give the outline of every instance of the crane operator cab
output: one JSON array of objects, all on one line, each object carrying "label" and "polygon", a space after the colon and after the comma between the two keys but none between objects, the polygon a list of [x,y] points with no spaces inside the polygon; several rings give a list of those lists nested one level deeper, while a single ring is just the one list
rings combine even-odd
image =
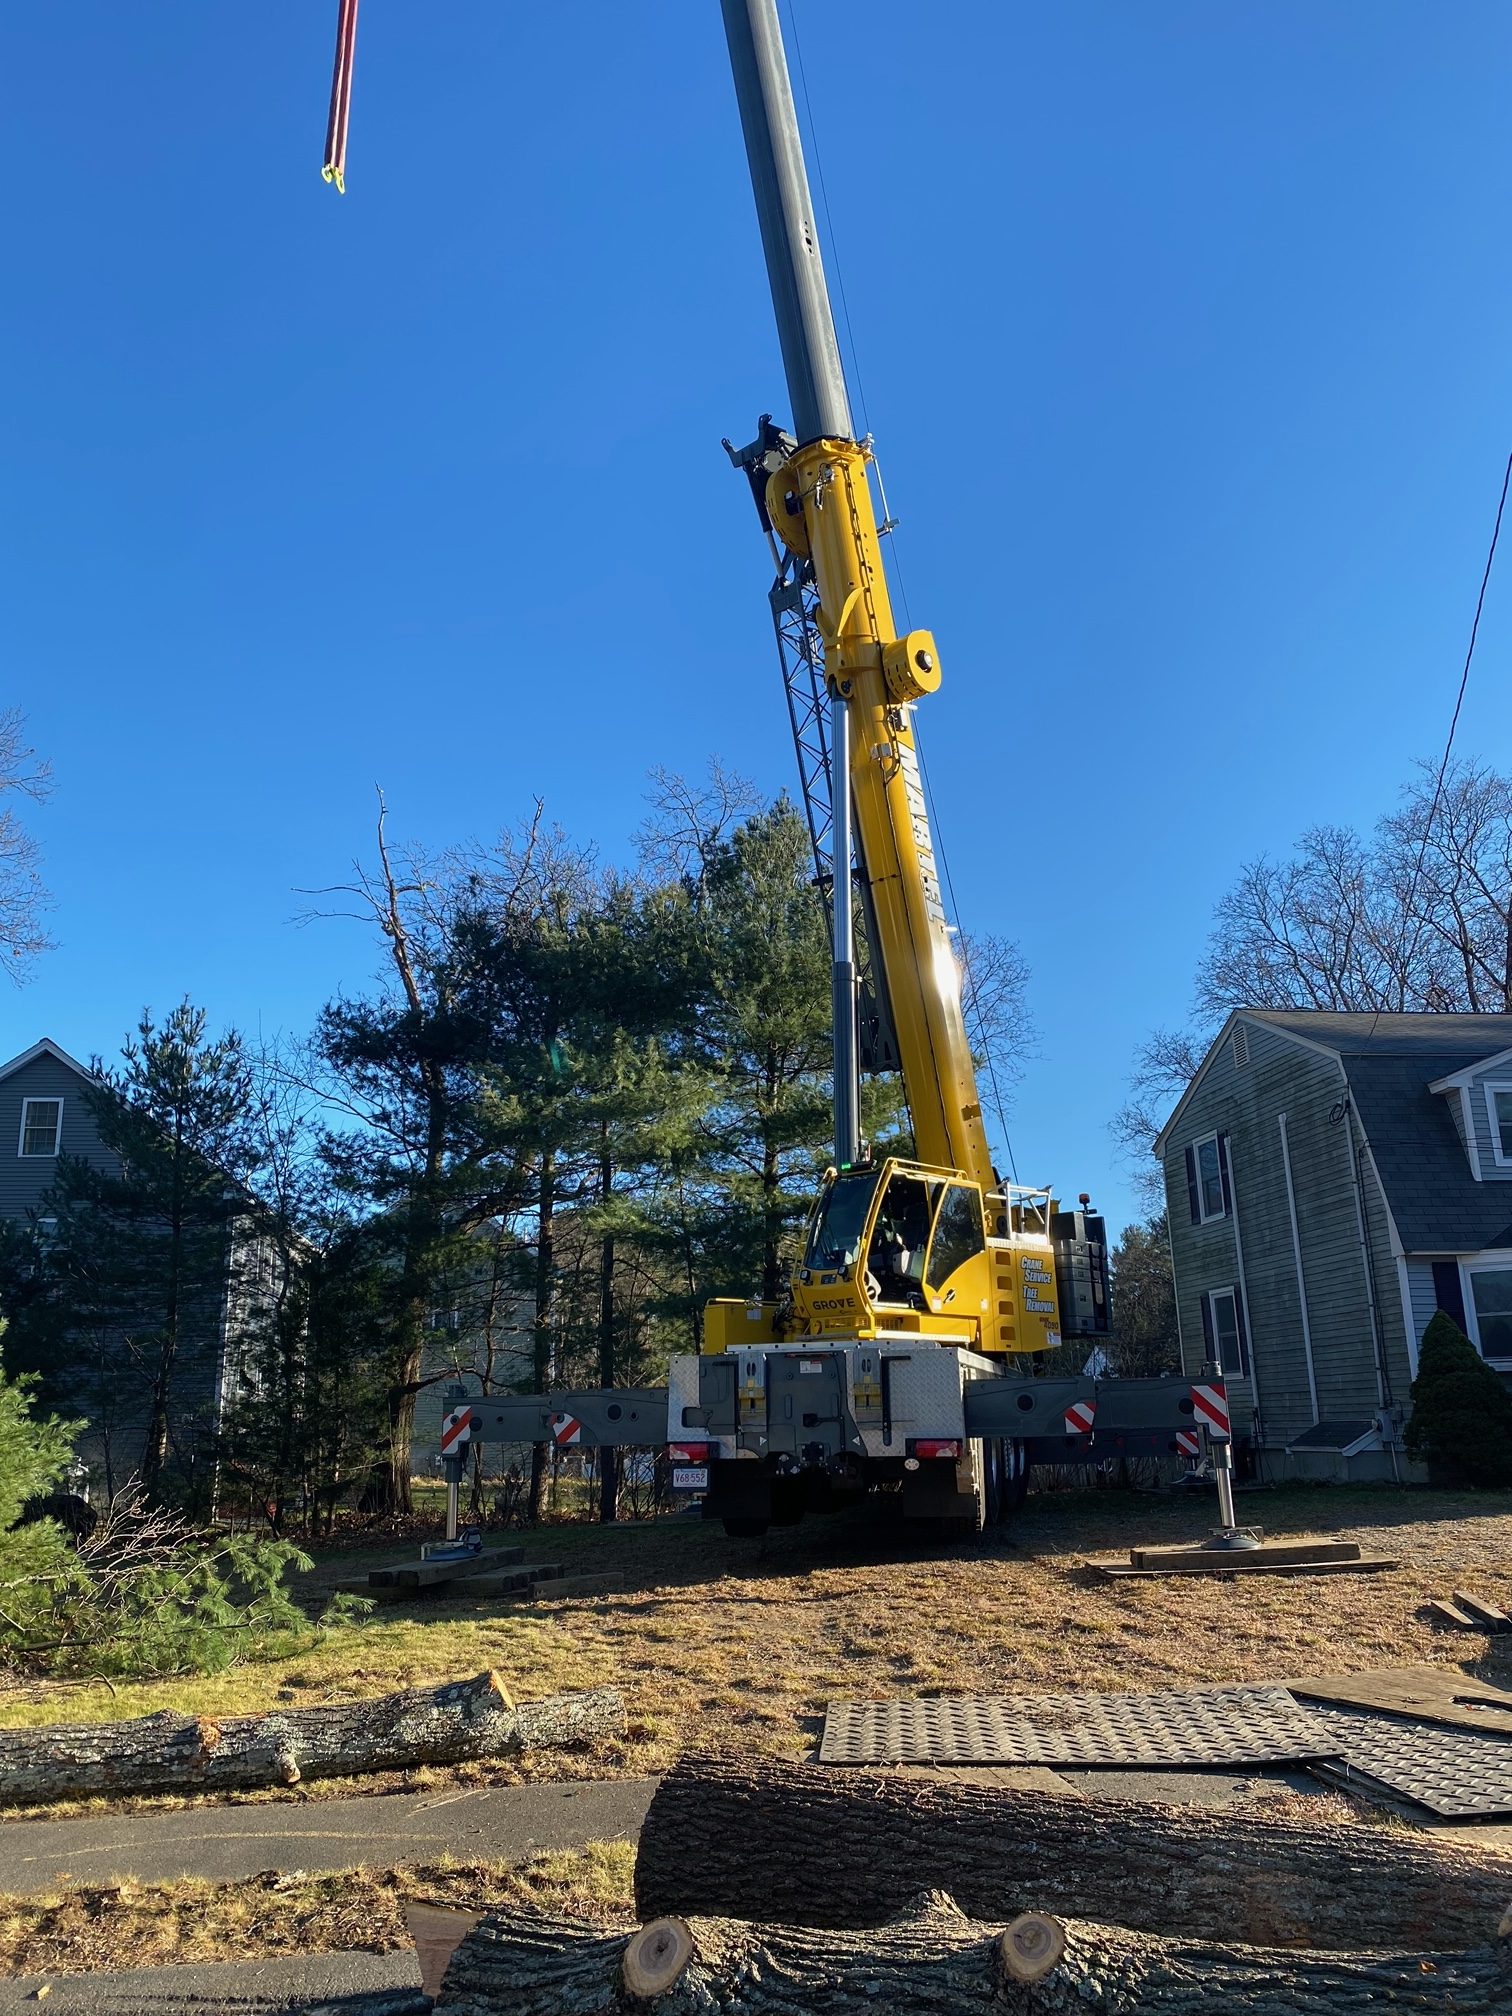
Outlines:
[{"label": "crane operator cab", "polygon": [[991,1355],[1043,1352],[1060,1344],[1059,1254],[1051,1235],[1062,1219],[1048,1190],[1008,1184],[984,1194],[981,1186],[955,1172],[889,1157],[878,1164],[829,1172],[809,1217],[803,1254],[791,1277],[789,1297],[779,1304],[720,1299],[706,1306],[704,1354],[758,1345],[916,1337]]},{"label": "crane operator cab", "polygon": [[[985,1197],[980,1186],[952,1172],[890,1157],[878,1165],[827,1173],[823,1190],[812,1211],[802,1260],[794,1272],[784,1334],[793,1341],[818,1336],[865,1339],[892,1334],[914,1335],[978,1351],[1044,1350],[1057,1330],[1055,1274],[1047,1232],[1048,1192],[1035,1212],[1001,1191]],[[1028,1257],[1035,1290],[1033,1314],[1025,1323],[1023,1265]]]}]

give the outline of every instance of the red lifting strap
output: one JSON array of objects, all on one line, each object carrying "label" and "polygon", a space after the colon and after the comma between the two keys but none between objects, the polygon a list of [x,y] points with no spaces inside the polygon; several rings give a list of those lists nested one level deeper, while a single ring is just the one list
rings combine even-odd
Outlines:
[{"label": "red lifting strap", "polygon": [[359,0],[340,0],[336,48],[323,173],[326,182],[334,182],[339,193],[344,193],[348,129],[358,7]]}]

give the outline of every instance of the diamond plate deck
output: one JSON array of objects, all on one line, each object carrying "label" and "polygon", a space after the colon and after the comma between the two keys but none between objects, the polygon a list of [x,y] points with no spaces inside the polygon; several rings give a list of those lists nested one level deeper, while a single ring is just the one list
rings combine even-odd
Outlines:
[{"label": "diamond plate deck", "polygon": [[1512,1813],[1512,1737],[1406,1720],[1398,1714],[1374,1714],[1366,1710],[1318,1703],[1309,1705],[1332,1737],[1331,1755],[1342,1754],[1343,1764],[1330,1767],[1330,1782],[1343,1783],[1359,1777],[1446,1818],[1479,1818]]},{"label": "diamond plate deck", "polygon": [[1022,1699],[967,1697],[833,1703],[827,1712],[819,1761],[838,1764],[915,1763],[1035,1764],[1122,1767],[1279,1762],[1338,1756],[1343,1744],[1312,1709],[1302,1707],[1281,1687],[1225,1687],[1146,1695],[1053,1694]]}]

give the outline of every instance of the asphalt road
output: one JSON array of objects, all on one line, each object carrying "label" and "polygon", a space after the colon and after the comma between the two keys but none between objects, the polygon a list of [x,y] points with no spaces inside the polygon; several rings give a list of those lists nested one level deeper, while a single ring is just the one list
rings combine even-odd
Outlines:
[{"label": "asphalt road", "polygon": [[589,1840],[635,1839],[657,1781],[647,1780],[534,1784],[461,1791],[222,1806],[96,1818],[0,1822],[0,1894],[28,1895],[71,1884],[107,1883],[126,1875],[151,1883],[190,1874],[221,1882],[242,1879],[267,1869],[319,1871],[440,1858],[519,1861],[546,1850],[581,1846]]},{"label": "asphalt road", "polygon": [[0,1980],[0,2011],[43,2011],[48,2016],[204,2016],[211,2010],[229,2016],[273,2016],[273,2012],[321,2010],[321,2016],[419,2016],[431,2006],[420,1992],[420,1969],[413,1953],[378,1955],[354,1953],[297,1956],[260,1961],[143,1969],[73,1978],[34,1976]]}]

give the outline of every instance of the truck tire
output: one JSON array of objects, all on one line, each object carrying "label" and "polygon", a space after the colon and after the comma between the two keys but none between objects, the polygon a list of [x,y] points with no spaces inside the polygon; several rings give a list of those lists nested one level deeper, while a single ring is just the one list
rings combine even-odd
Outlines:
[{"label": "truck tire", "polygon": [[728,1538],[761,1538],[767,1533],[770,1521],[764,1518],[752,1517],[727,1516],[722,1521],[724,1532]]}]

